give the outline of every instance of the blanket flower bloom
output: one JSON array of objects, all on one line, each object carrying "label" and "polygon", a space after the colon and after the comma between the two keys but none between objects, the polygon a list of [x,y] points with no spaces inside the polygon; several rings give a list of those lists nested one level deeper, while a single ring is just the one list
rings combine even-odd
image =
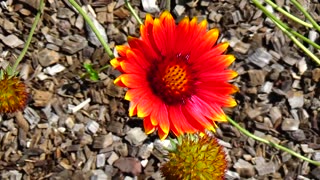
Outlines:
[{"label": "blanket flower bloom", "polygon": [[227,81],[237,76],[237,72],[226,69],[236,58],[232,55],[223,55],[228,46],[227,42],[215,45],[219,34],[218,29],[206,30],[207,23],[206,19],[198,24],[196,17],[191,20],[186,17],[176,25],[172,16],[168,11],[164,11],[159,18],[153,19],[148,13],[144,25],[140,26],[141,38],[128,37],[128,42],[129,46],[117,46],[119,57],[111,60],[111,65],[123,73],[115,81],[116,84],[128,88],[124,99],[131,101],[129,112],[130,117],[136,115],[144,119],[144,125],[147,135],[157,129],[160,139],[166,138],[170,130],[177,136],[184,133],[192,133],[206,130],[204,129],[214,130],[216,126],[215,122],[220,121],[227,121],[226,116],[220,107],[232,107],[236,105],[235,100],[229,96],[238,90],[235,86],[231,85]]},{"label": "blanket flower bloom", "polygon": [[25,106],[27,102],[28,96],[26,89],[26,85],[18,78],[14,76],[12,77],[6,74],[4,74],[1,79],[1,76],[0,79],[0,114],[7,113],[12,113],[23,109]]}]

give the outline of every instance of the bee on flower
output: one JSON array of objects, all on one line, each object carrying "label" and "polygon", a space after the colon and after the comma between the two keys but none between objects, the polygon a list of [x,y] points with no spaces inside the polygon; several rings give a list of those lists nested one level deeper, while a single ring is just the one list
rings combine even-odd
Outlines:
[{"label": "bee on flower", "polygon": [[190,20],[187,16],[177,24],[169,12],[165,11],[157,18],[153,19],[151,15],[147,15],[145,22],[140,28],[141,38],[128,37],[128,42],[129,46],[118,46],[117,49],[119,56],[111,61],[111,65],[123,73],[115,81],[116,84],[128,88],[125,99],[131,102],[128,115],[132,116],[136,115],[143,119],[145,131],[149,134],[157,129],[160,139],[166,138],[170,130],[178,136],[184,133],[192,133],[200,131],[204,132],[204,129],[215,130],[216,122],[223,122],[227,121],[226,116],[221,107],[232,107],[236,105],[236,101],[229,95],[239,90],[235,87],[227,82],[237,76],[236,72],[227,68],[236,58],[232,55],[224,55],[229,43],[224,43],[216,44],[220,32],[216,29],[207,31],[207,20],[197,23],[197,17]]}]

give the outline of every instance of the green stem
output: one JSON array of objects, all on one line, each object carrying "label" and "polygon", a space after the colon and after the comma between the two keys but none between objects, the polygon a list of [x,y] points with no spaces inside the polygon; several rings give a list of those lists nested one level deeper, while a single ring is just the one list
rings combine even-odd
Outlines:
[{"label": "green stem", "polygon": [[107,43],[105,41],[101,34],[99,32],[97,28],[96,28],[91,20],[87,14],[82,9],[74,0],[69,0],[69,1],[73,6],[74,7],[76,8],[78,12],[82,15],[86,22],[90,27],[93,31],[104,48],[111,60],[112,59],[114,58],[114,55]]},{"label": "green stem", "polygon": [[45,3],[44,5],[44,0],[40,0],[39,9],[36,15],[34,22],[32,26],[26,42],[24,47],[22,51],[16,60],[13,66],[12,71],[12,75],[16,74],[15,72],[17,68],[17,67],[22,60],[26,53],[30,44],[35,30],[37,26],[41,16]]},{"label": "green stem", "polygon": [[98,72],[100,72],[104,70],[105,69],[109,68],[111,66],[108,64],[98,69]]},{"label": "green stem", "polygon": [[267,3],[275,9],[289,18],[294,21],[306,27],[311,28],[313,27],[312,24],[310,24],[306,22],[305,22],[298,18],[292,15],[286,11],[276,4],[270,0],[265,0],[266,2]]},{"label": "green stem", "polygon": [[260,0],[252,0],[252,1],[259,9],[263,11],[263,13],[269,17],[269,18],[275,22],[276,22],[282,26],[287,29],[291,29],[289,27],[280,20],[278,19],[270,12],[258,1]]},{"label": "green stem", "polygon": [[314,47],[314,48],[319,49],[320,49],[320,45],[317,44],[304,36],[299,33],[295,31],[291,31],[291,33],[301,39]]},{"label": "green stem", "polygon": [[309,20],[315,29],[319,32],[320,32],[320,27],[317,23],[307,11],[295,0],[290,0],[297,8],[298,9],[303,13],[305,17]]},{"label": "green stem", "polygon": [[[268,16],[283,32],[289,36],[289,38],[311,58],[317,63],[320,65],[320,60],[304,46],[303,45],[303,44],[298,41],[293,35],[295,35],[301,38],[303,36],[302,35],[294,31],[285,24],[271,13],[257,0],[252,0],[252,2]],[[306,38],[302,38],[304,40],[310,44],[312,45],[313,42]]]},{"label": "green stem", "polygon": [[284,28],[275,22],[275,23],[289,38],[302,50],[319,65],[320,65],[320,61],[318,57],[316,56],[307,48],[299,41],[288,31]]},{"label": "green stem", "polygon": [[144,24],[143,23],[141,19],[139,17],[131,5],[128,1],[129,0],[125,0],[125,3],[127,7],[131,13],[133,15],[140,25]]},{"label": "green stem", "polygon": [[166,3],[166,11],[167,9],[170,13],[171,7],[171,0],[167,0]]},{"label": "green stem", "polygon": [[227,120],[235,127],[245,135],[253,139],[261,142],[271,146],[278,149],[282,150],[289,153],[290,154],[296,157],[306,161],[317,166],[320,166],[320,162],[315,161],[308,158],[299,154],[292,150],[278,144],[274,143],[270,141],[254,135],[242,127],[232,119],[229,117],[227,117]]}]

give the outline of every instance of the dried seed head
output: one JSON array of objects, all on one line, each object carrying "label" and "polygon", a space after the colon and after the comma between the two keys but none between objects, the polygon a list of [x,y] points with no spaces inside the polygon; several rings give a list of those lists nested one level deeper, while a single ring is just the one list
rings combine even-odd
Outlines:
[{"label": "dried seed head", "polygon": [[0,78],[0,114],[7,113],[11,113],[24,109],[25,106],[27,102],[28,96],[26,89],[26,85],[18,78],[14,76],[8,76],[7,74],[3,74],[2,78]]},{"label": "dried seed head", "polygon": [[227,166],[226,155],[221,145],[219,145],[215,137],[210,137],[206,135],[202,137],[198,135],[185,135],[179,137],[179,142],[176,146],[176,149],[169,152],[168,157],[169,161],[164,164],[161,168],[162,173],[164,177],[168,180],[174,179],[175,180],[183,180],[206,179],[213,179],[220,180],[224,179],[225,174]]}]

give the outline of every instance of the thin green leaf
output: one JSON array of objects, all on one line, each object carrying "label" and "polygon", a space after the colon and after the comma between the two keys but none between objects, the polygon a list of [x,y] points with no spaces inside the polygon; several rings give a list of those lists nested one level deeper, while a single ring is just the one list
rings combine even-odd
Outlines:
[{"label": "thin green leaf", "polygon": [[95,81],[99,80],[98,72],[97,71],[93,69],[92,64],[85,63],[84,65],[83,65],[89,75],[91,80]]}]

